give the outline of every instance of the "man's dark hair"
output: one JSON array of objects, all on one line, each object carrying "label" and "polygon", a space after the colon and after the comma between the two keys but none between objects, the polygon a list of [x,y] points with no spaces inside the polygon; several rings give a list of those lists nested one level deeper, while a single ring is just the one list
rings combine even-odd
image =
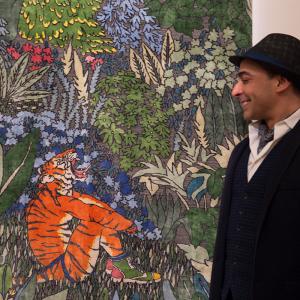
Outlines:
[{"label": "man's dark hair", "polygon": [[271,77],[278,75],[280,75],[284,77],[289,81],[290,81],[295,90],[299,95],[300,93],[300,78],[289,72],[276,66],[263,62],[257,61],[257,62],[268,74]]}]

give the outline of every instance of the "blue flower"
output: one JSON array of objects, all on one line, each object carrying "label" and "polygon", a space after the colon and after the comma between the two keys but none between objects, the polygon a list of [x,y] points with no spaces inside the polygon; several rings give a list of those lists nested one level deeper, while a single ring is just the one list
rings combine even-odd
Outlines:
[{"label": "blue flower", "polygon": [[93,184],[92,183],[88,183],[90,184],[87,184],[87,188],[86,189],[88,194],[93,194],[95,192],[95,188]]},{"label": "blue flower", "polygon": [[56,153],[54,154],[58,154],[62,152],[62,148],[58,146],[54,146],[50,149]]},{"label": "blue flower", "polygon": [[51,126],[46,126],[44,130],[45,131],[48,133],[53,133],[54,132],[54,128]]},{"label": "blue flower", "polygon": [[148,211],[147,207],[143,207],[142,206],[141,211],[142,216],[147,217],[148,217]]},{"label": "blue flower", "polygon": [[0,127],[0,136],[4,136],[6,134],[7,130],[5,127]]},{"label": "blue flower", "polygon": [[130,185],[126,183],[125,184],[121,184],[120,186],[120,190],[123,195],[128,195],[132,193],[132,189]]},{"label": "blue flower", "polygon": [[101,197],[101,201],[102,200],[107,203],[111,203],[112,202],[112,198],[111,194],[107,193],[106,193]]},{"label": "blue flower", "polygon": [[122,171],[119,173],[118,174],[115,179],[118,182],[120,182],[120,184],[128,183],[129,179],[129,176],[125,173],[127,172]]},{"label": "blue flower", "polygon": [[126,212],[124,208],[120,207],[117,207],[116,210],[118,213],[124,216],[126,216]]},{"label": "blue flower", "polygon": [[153,231],[156,227],[152,221],[150,220],[148,220],[142,223],[143,227],[144,230]]},{"label": "blue flower", "polygon": [[74,140],[74,143],[77,145],[83,142],[83,138],[80,136],[76,136]]},{"label": "blue flower", "polygon": [[109,160],[104,160],[100,162],[100,168],[106,170],[108,170],[112,168],[112,162]]}]

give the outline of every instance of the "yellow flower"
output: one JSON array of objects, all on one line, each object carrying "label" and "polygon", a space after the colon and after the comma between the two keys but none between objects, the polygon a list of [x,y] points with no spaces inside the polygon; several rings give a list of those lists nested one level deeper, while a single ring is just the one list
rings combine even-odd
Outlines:
[{"label": "yellow flower", "polygon": [[29,27],[30,30],[33,29],[35,24],[34,23],[30,23],[28,27]]}]

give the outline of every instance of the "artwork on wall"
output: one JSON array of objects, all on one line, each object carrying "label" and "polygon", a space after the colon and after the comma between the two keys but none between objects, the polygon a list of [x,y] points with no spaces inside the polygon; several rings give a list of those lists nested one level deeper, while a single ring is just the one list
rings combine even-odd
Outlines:
[{"label": "artwork on wall", "polygon": [[93,0],[16,0],[13,4],[0,0],[0,280],[0,299],[208,299],[212,260],[222,185],[229,156],[235,145],[245,137],[246,127],[241,115],[241,109],[230,94],[236,71],[227,58],[250,45],[251,13],[251,1],[225,1]]}]

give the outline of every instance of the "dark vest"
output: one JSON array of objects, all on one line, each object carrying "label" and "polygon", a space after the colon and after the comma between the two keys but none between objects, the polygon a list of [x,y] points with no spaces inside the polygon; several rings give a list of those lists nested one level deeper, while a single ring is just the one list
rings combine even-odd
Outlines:
[{"label": "dark vest", "polygon": [[248,300],[252,299],[251,293],[252,289],[254,266],[254,248],[257,229],[257,221],[261,213],[263,204],[262,201],[264,195],[266,182],[268,177],[272,172],[273,167],[280,158],[281,150],[283,143],[279,142],[264,160],[249,182],[247,182],[247,169],[250,150],[248,146],[243,152],[234,172],[232,188],[232,198],[230,216],[227,230],[226,249],[225,272],[222,291],[222,299],[226,299],[226,296],[230,288],[234,300]]}]

